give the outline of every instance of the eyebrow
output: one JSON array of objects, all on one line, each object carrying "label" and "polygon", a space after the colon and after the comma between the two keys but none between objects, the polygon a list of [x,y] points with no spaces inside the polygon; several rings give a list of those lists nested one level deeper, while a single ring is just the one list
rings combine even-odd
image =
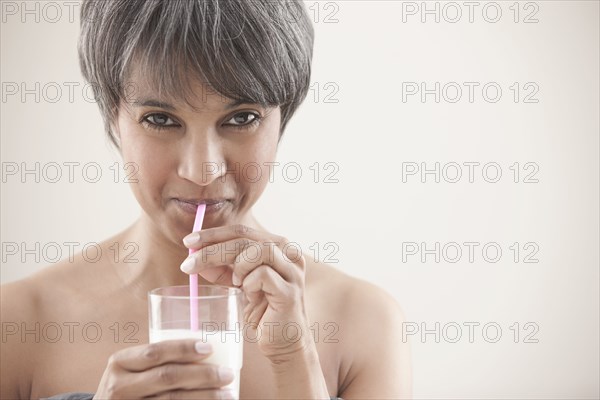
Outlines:
[{"label": "eyebrow", "polygon": [[[173,105],[153,99],[143,99],[141,100],[137,100],[133,102],[133,105],[137,107],[141,107],[145,106],[150,107],[156,107],[165,109],[171,111],[175,111],[175,107]],[[228,110],[232,109],[242,104],[252,104],[246,102],[243,100],[234,100],[233,102],[227,103],[225,109]]]}]

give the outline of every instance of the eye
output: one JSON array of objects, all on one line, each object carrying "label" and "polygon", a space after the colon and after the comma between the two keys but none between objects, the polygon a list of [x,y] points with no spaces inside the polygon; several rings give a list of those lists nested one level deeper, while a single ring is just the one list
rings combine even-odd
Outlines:
[{"label": "eye", "polygon": [[166,114],[160,113],[154,113],[146,115],[142,119],[142,123],[143,123],[150,128],[159,130],[162,129],[177,127],[179,126],[171,117]]},{"label": "eye", "polygon": [[258,124],[262,117],[256,113],[252,112],[244,111],[246,112],[241,112],[236,114],[231,118],[225,122],[225,125],[229,125],[236,129],[249,129],[254,126]]}]

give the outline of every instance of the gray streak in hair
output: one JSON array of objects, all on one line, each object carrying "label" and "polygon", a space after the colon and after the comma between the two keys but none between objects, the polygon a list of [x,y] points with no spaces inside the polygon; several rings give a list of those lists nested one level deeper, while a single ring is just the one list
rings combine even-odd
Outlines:
[{"label": "gray streak in hair", "polygon": [[92,84],[109,139],[119,147],[110,126],[116,119],[120,102],[127,99],[128,80],[134,68],[139,68],[141,75],[162,97],[184,100],[188,104],[197,93],[192,93],[189,79],[198,79],[208,84],[211,91],[230,99],[270,106],[281,106],[281,135],[290,119],[305,98],[309,88],[314,36],[313,28],[302,0],[85,0],[81,9],[81,30],[78,46],[81,71],[85,79]]}]

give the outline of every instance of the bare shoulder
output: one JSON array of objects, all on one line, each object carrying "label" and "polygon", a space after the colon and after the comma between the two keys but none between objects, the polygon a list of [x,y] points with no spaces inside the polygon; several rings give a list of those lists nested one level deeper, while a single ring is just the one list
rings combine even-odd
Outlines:
[{"label": "bare shoulder", "polygon": [[400,304],[391,294],[382,288],[365,280],[348,275],[336,267],[317,263],[309,262],[312,297],[318,297],[323,307],[338,324],[336,338],[343,356],[340,366],[339,396],[343,398],[411,398],[412,386],[411,360],[409,343],[402,341],[402,331],[405,321],[405,314]]},{"label": "bare shoulder", "polygon": [[[10,346],[2,346],[3,350],[9,347],[15,349],[18,345],[28,343],[19,352],[26,351],[33,348],[32,343],[36,344],[37,340],[31,340],[34,336],[22,338],[22,334],[26,334],[26,329],[43,322],[52,317],[54,312],[64,313],[66,308],[71,303],[64,300],[73,298],[73,293],[82,287],[86,287],[85,277],[90,269],[78,254],[73,260],[63,260],[55,264],[49,265],[22,279],[4,284],[0,286],[1,308],[0,317],[2,321],[3,345],[6,341],[15,342]],[[10,334],[12,328],[18,329],[19,334]]]},{"label": "bare shoulder", "polygon": [[[10,347],[15,347],[26,342],[31,345],[32,340],[20,340],[24,339],[32,339],[25,335],[26,329],[47,318],[46,312],[53,306],[51,298],[56,297],[64,299],[63,295],[70,282],[66,279],[70,276],[69,270],[73,267],[63,262],[46,267],[26,277],[0,286],[0,303],[3,334],[2,341],[14,341]],[[14,326],[19,334],[10,334]],[[23,346],[22,352],[32,346]],[[22,338],[23,333],[26,337]],[[5,348],[10,346],[1,346]]]},{"label": "bare shoulder", "polygon": [[[404,323],[405,317],[403,309],[394,297],[384,289],[363,279],[352,276],[333,266],[308,260],[307,265],[307,291],[313,309],[317,311],[320,316],[338,322],[340,339],[351,348],[365,340],[372,342],[373,338],[380,334],[382,328],[390,327],[397,330]],[[351,349],[352,354],[359,358],[365,355],[362,355]]]},{"label": "bare shoulder", "polygon": [[0,346],[0,367],[2,384],[0,391],[0,398],[30,398],[32,386],[32,378],[36,372],[36,366],[45,351],[44,328],[48,323],[55,324],[73,315],[73,311],[83,304],[83,297],[88,296],[88,292],[81,290],[82,287],[89,288],[94,277],[99,275],[93,270],[102,266],[88,263],[78,254],[70,260],[63,260],[55,264],[49,265],[22,279],[4,284],[0,286],[0,317],[2,329],[2,342]]},{"label": "bare shoulder", "polygon": [[25,278],[17,281],[4,284],[0,286],[0,307],[1,311],[0,316],[3,325],[3,333],[5,333],[4,327],[12,324],[13,321],[28,320],[33,320],[37,319],[37,311],[39,308],[39,298],[32,286],[32,282],[31,278]]},{"label": "bare shoulder", "polygon": [[0,347],[0,367],[2,379],[0,398],[28,398],[30,389],[32,368],[32,360],[35,355],[35,347],[28,344],[30,337],[24,336],[26,328],[35,332],[35,324],[38,320],[39,297],[32,288],[30,279],[26,278],[17,281],[8,283],[0,286],[0,317],[2,329],[2,343]]},{"label": "bare shoulder", "polygon": [[[30,291],[35,293],[39,299],[38,304],[39,318],[52,317],[59,310],[62,315],[70,305],[81,305],[81,300],[98,296],[99,282],[103,282],[105,286],[112,283],[110,271],[107,267],[110,263],[110,240],[106,240],[95,245],[96,256],[87,256],[81,252],[74,253],[56,263],[45,266],[27,277],[22,283],[28,287]],[[64,302],[68,298],[71,302]]]},{"label": "bare shoulder", "polygon": [[[357,311],[366,315],[382,315],[388,313],[403,315],[403,311],[399,304],[392,295],[382,288],[363,279],[351,276],[337,267],[311,260],[307,262],[307,287],[313,292],[317,292],[321,299],[326,299],[334,302],[337,306],[336,312],[349,316],[356,316]],[[356,317],[351,320],[356,322]]]}]

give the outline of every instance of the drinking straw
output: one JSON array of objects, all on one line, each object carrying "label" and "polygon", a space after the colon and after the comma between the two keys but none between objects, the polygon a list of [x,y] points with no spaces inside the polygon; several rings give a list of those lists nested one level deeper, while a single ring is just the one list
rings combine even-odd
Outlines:
[{"label": "drinking straw", "polygon": [[[190,298],[190,329],[196,332],[199,328],[198,317],[198,274],[189,274]],[[193,233],[201,230],[206,207],[206,204],[198,204],[197,210],[193,227]],[[193,249],[189,249],[189,255],[193,254],[197,250]]]}]

